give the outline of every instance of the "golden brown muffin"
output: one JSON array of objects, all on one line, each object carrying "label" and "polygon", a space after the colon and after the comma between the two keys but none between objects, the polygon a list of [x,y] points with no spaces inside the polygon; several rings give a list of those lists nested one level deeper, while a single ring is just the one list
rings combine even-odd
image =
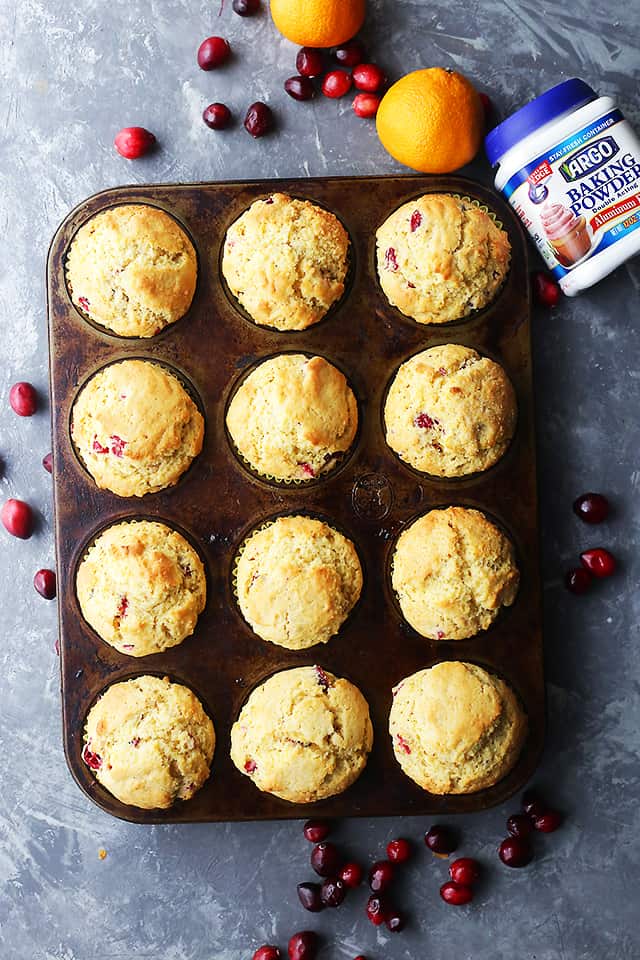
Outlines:
[{"label": "golden brown muffin", "polygon": [[239,771],[251,777],[257,788],[291,802],[307,803],[326,798],[342,792],[355,781],[365,767],[373,740],[373,732],[367,703],[358,688],[345,679],[339,679],[316,665],[282,671],[271,677],[251,693],[231,731],[231,759]]},{"label": "golden brown muffin", "polygon": [[192,243],[174,219],[160,209],[144,204],[128,204],[114,207],[97,214],[79,229],[69,249],[66,266],[68,287],[73,302],[90,318],[121,336],[151,337],[183,316],[188,310],[194,295],[197,276],[197,257]]},{"label": "golden brown muffin", "polygon": [[513,604],[518,589],[519,575],[513,546],[507,537],[479,511],[460,507],[451,507],[447,509],[435,509],[418,518],[399,537],[392,560],[392,582],[404,617],[417,632],[426,638],[458,640],[471,637],[492,624],[502,607]]},{"label": "golden brown muffin", "polygon": [[121,802],[144,809],[168,808],[177,800],[188,800],[199,790],[208,777],[215,746],[215,730],[198,699],[187,687],[153,676],[142,676],[110,686],[90,710],[86,721],[83,758],[101,784]]},{"label": "golden brown muffin", "polygon": [[351,446],[356,434],[358,421],[357,403],[344,375],[322,357],[310,357],[300,354],[283,354],[264,361],[249,374],[234,395],[227,412],[227,427],[238,452],[259,473],[281,480],[308,480],[330,471]]},{"label": "golden brown muffin", "polygon": [[508,235],[496,225],[490,216],[473,203],[447,194],[428,194],[402,206],[391,215],[377,231],[377,258],[379,282],[390,303],[403,313],[420,323],[439,324],[465,317],[492,301],[508,273],[511,249]]},{"label": "golden brown muffin", "polygon": [[305,649],[318,643],[325,643],[336,634],[358,600],[362,587],[362,572],[358,555],[352,542],[322,521],[304,516],[280,517],[254,533],[243,545],[236,567],[238,602],[245,618],[256,633],[264,639],[289,649]]},{"label": "golden brown muffin", "polygon": [[222,272],[231,291],[256,323],[282,330],[303,330],[322,319],[331,306],[342,296],[347,269],[348,235],[339,220],[331,213],[308,201],[293,199],[285,194],[277,193],[267,198],[257,200],[228,229],[224,245]]},{"label": "golden brown muffin", "polygon": [[78,453],[99,488],[106,488],[123,497],[140,496],[174,485],[202,449],[204,430],[204,420],[197,407],[176,377],[156,363],[139,360],[123,360],[109,365],[94,375],[82,390],[74,403],[71,432]]},{"label": "golden brown muffin", "polygon": [[384,414],[387,444],[405,461],[417,469],[436,476],[455,477],[483,471],[494,465],[506,451],[515,430],[517,411],[515,392],[503,368],[497,363],[464,346],[449,344],[424,350],[401,365],[388,391]]},{"label": "golden brown muffin", "polygon": [[395,687],[389,721],[389,729],[396,758],[404,773],[424,789],[434,794],[468,794],[492,786],[504,777],[516,763],[527,735],[527,720],[518,700],[510,687],[499,678],[476,665],[462,662],[442,662],[405,678]]},{"label": "golden brown muffin", "polygon": [[204,608],[206,600],[206,580],[204,568],[196,550],[178,533],[160,522],[137,521],[114,524],[100,534],[81,561],[76,578],[76,591],[83,616],[103,640],[126,655],[139,657],[160,652],[179,644],[194,631],[198,617]]}]

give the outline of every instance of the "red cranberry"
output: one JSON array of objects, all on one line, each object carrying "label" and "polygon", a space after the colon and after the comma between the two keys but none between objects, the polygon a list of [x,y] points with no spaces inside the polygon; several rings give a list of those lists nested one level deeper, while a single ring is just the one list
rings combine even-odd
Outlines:
[{"label": "red cranberry", "polygon": [[374,893],[379,893],[384,891],[392,884],[394,873],[393,865],[388,861],[377,861],[371,868],[369,874],[369,886]]},{"label": "red cranberry", "polygon": [[303,76],[293,76],[286,80],[284,86],[285,91],[294,99],[298,101],[306,101],[315,97],[315,88],[311,79]]},{"label": "red cranberry", "polygon": [[419,210],[415,210],[412,214],[410,220],[410,229],[412,233],[416,231],[422,224],[422,220],[423,220],[421,212]]},{"label": "red cranberry", "polygon": [[440,886],[440,895],[443,900],[449,904],[458,906],[469,903],[473,898],[473,891],[471,887],[467,885],[453,881],[449,881]]},{"label": "red cranberry", "polygon": [[35,388],[29,382],[18,382],[12,386],[9,395],[9,401],[11,406],[15,413],[22,417],[30,417],[37,411],[37,396]]},{"label": "red cranberry", "polygon": [[269,945],[264,945],[256,950],[253,956],[253,960],[281,960],[281,952],[277,946]]},{"label": "red cranberry", "polygon": [[308,47],[304,47],[299,50],[296,59],[296,68],[302,77],[313,78],[320,76],[324,69],[322,51]]},{"label": "red cranberry", "polygon": [[399,268],[396,251],[392,246],[386,250],[385,255],[385,268],[396,272]]},{"label": "red cranberry", "polygon": [[317,874],[323,877],[333,877],[339,874],[340,868],[342,865],[342,858],[340,852],[336,846],[329,842],[324,842],[315,846],[312,850],[310,859],[312,867]]},{"label": "red cranberry", "polygon": [[351,74],[341,70],[334,70],[325,75],[322,85],[322,92],[326,97],[333,98],[339,98],[345,95],[351,89],[352,83],[352,79]]},{"label": "red cranberry", "polygon": [[310,842],[316,844],[322,842],[331,833],[331,825],[327,820],[308,820],[305,824],[303,829],[304,837]]},{"label": "red cranberry", "polygon": [[387,907],[384,899],[374,893],[368,899],[366,907],[366,913],[368,918],[373,925],[378,926],[384,923],[387,915]]},{"label": "red cranberry", "polygon": [[416,427],[423,429],[432,429],[435,424],[440,423],[424,412],[421,412],[415,417],[413,422]]},{"label": "red cranberry", "polygon": [[82,752],[82,758],[85,764],[92,770],[97,770],[101,768],[102,764],[102,759],[100,755],[90,750],[89,743],[87,743]]},{"label": "red cranberry", "polygon": [[320,893],[322,902],[325,906],[334,908],[340,906],[343,902],[347,894],[347,887],[341,879],[327,879],[322,884]]},{"label": "red cranberry", "polygon": [[406,922],[404,915],[398,912],[393,912],[386,917],[386,925],[390,932],[400,932],[404,929]]},{"label": "red cranberry", "polygon": [[114,144],[117,151],[120,155],[127,159],[134,160],[143,156],[149,152],[156,142],[154,134],[144,128],[135,126],[121,129],[114,139]]},{"label": "red cranberry", "polygon": [[363,45],[355,39],[342,45],[335,50],[334,55],[336,59],[342,66],[349,67],[353,67],[357,66],[363,62],[365,55],[365,51]]},{"label": "red cranberry", "polygon": [[403,863],[409,860],[412,854],[412,848],[410,842],[402,837],[389,842],[386,849],[388,859],[394,863]]},{"label": "red cranberry", "polygon": [[434,853],[442,855],[448,855],[456,850],[458,845],[458,838],[456,833],[450,827],[441,825],[434,825],[425,835],[425,845]]},{"label": "red cranberry", "polygon": [[529,837],[533,830],[533,824],[531,818],[525,814],[516,814],[509,817],[506,824],[509,834],[515,837]]},{"label": "red cranberry", "polygon": [[483,108],[485,121],[485,125],[488,129],[492,125],[494,110],[492,102],[488,95],[484,92],[480,92],[479,95]]},{"label": "red cranberry", "polygon": [[607,550],[603,548],[594,548],[584,551],[580,556],[580,560],[583,565],[591,574],[597,578],[605,578],[610,576],[615,573],[617,564],[613,555]]},{"label": "red cranberry", "polygon": [[47,569],[41,569],[34,575],[34,586],[37,592],[45,599],[50,600],[55,598],[56,594],[56,576],[54,571]]},{"label": "red cranberry", "polygon": [[203,113],[203,119],[206,125],[212,129],[219,130],[224,129],[229,126],[232,116],[230,109],[224,103],[215,102],[206,107]]},{"label": "red cranberry", "polygon": [[378,92],[384,85],[386,81],[386,76],[383,70],[375,64],[368,63],[356,66],[352,71],[354,85],[357,89],[371,93]]},{"label": "red cranberry", "polygon": [[255,15],[260,9],[260,0],[233,0],[232,7],[235,13],[243,17],[247,17]]},{"label": "red cranberry", "polygon": [[53,464],[52,454],[50,451],[42,460],[42,464],[44,468],[48,473],[52,474]]},{"label": "red cranberry", "polygon": [[480,864],[473,858],[464,857],[456,860],[449,867],[450,878],[455,882],[462,885],[469,886],[478,880],[480,875]]},{"label": "red cranberry", "polygon": [[321,888],[320,884],[314,883],[301,883],[297,885],[297,892],[300,902],[305,909],[311,912],[319,912],[325,907],[321,895]]},{"label": "red cranberry", "polygon": [[511,836],[503,840],[499,848],[499,857],[504,864],[510,867],[518,868],[526,866],[533,859],[533,851],[529,840],[524,837],[515,837]]},{"label": "red cranberry", "polygon": [[289,960],[312,960],[316,957],[318,945],[318,937],[316,933],[312,931],[303,931],[293,935],[290,939],[288,945],[288,952]]},{"label": "red cranberry", "polygon": [[364,872],[361,866],[356,863],[350,862],[345,865],[340,872],[340,879],[344,882],[347,887],[355,889],[361,884]]},{"label": "red cranberry", "polygon": [[272,129],[274,122],[273,114],[269,106],[262,102],[257,101],[248,108],[244,123],[244,127],[251,136],[255,138],[259,138],[265,135]]},{"label": "red cranberry", "polygon": [[532,274],[532,281],[534,297],[539,304],[546,307],[553,308],[558,304],[560,297],[560,288],[556,282],[546,273],[542,271],[537,271]]},{"label": "red cranberry", "polygon": [[33,513],[30,506],[25,502],[15,499],[10,499],[5,502],[0,513],[0,519],[6,530],[12,535],[21,539],[28,539],[31,535],[33,531]]},{"label": "red cranberry", "polygon": [[565,574],[564,582],[567,589],[574,594],[581,595],[587,592],[591,586],[592,580],[591,574],[583,567],[578,568],[574,568]]},{"label": "red cranberry", "polygon": [[539,792],[534,788],[529,788],[523,793],[522,800],[522,808],[527,815],[534,817],[546,812],[548,807]]},{"label": "red cranberry", "polygon": [[381,100],[379,95],[368,93],[358,93],[355,97],[353,103],[353,110],[358,117],[366,119],[372,118],[376,116]]},{"label": "red cranberry", "polygon": [[227,61],[231,53],[231,49],[227,41],[221,37],[213,36],[204,40],[199,47],[197,54],[197,62],[201,69],[207,71],[218,68]]},{"label": "red cranberry", "polygon": [[597,524],[603,522],[608,517],[610,506],[606,497],[597,493],[585,493],[576,499],[573,504],[573,510],[579,518],[590,524]]},{"label": "red cranberry", "polygon": [[550,809],[533,818],[533,825],[539,832],[549,833],[553,832],[559,828],[562,822],[562,815],[558,811]]}]

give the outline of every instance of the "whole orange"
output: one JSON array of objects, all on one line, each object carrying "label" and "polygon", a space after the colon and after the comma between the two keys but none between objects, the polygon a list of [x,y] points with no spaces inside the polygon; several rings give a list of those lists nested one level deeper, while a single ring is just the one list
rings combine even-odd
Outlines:
[{"label": "whole orange", "polygon": [[422,173],[449,173],[470,162],[479,150],[484,132],[484,111],[479,95],[468,79],[456,72],[440,68],[429,68],[407,74],[393,85],[383,98],[377,113],[377,131],[383,145],[396,160]]},{"label": "whole orange", "polygon": [[316,48],[326,48],[339,45],[351,39],[361,28],[365,15],[366,0],[271,0],[271,15],[278,30],[289,40],[301,46],[308,46]]}]

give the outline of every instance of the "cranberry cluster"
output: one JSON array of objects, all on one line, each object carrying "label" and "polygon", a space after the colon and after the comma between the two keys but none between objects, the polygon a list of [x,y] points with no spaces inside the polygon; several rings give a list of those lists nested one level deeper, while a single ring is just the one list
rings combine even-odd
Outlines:
[{"label": "cranberry cluster", "polygon": [[352,104],[355,114],[362,118],[371,118],[376,115],[387,80],[385,73],[377,64],[365,62],[366,53],[362,44],[356,38],[333,50],[333,56],[340,68],[326,70],[324,54],[322,50],[306,47],[300,49],[296,58],[296,67],[298,74],[287,79],[284,85],[285,91],[295,100],[306,101],[316,97],[316,87],[313,80],[320,81],[320,88],[323,95],[334,100],[345,96],[354,86],[357,92]]},{"label": "cranberry cluster", "polygon": [[524,794],[522,800],[522,812],[510,816],[507,821],[507,828],[509,836],[501,842],[498,852],[501,860],[507,867],[520,868],[529,864],[533,858],[533,852],[532,839],[535,831],[550,833],[558,829],[562,822],[562,815],[556,810],[548,806],[537,791],[529,788]]},{"label": "cranberry cluster", "polygon": [[[568,590],[579,595],[586,593],[591,588],[594,578],[603,579],[613,575],[618,567],[615,558],[606,548],[598,547],[583,551],[580,555],[581,566],[569,570],[565,575],[565,584]],[[573,509],[577,516],[585,522],[591,524],[597,524],[603,522],[608,517],[610,508],[608,500],[600,493],[586,493],[574,500]]]}]

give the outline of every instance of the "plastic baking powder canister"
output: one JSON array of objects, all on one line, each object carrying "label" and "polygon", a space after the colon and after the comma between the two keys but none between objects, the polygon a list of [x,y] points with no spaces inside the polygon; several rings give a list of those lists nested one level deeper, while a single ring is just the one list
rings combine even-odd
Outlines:
[{"label": "plastic baking powder canister", "polygon": [[596,283],[629,258],[640,252],[640,142],[612,98],[600,96],[581,79],[570,79],[554,87],[515,113],[489,133],[484,143],[490,164],[497,168],[495,184],[518,214],[565,294],[572,296]]}]

